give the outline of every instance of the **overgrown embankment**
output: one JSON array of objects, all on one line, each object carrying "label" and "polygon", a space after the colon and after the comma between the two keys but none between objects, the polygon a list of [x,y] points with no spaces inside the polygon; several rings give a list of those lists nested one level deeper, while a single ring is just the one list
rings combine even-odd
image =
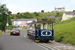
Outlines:
[{"label": "overgrown embankment", "polygon": [[75,17],[73,18],[71,18],[71,19],[60,22],[54,23],[54,39],[59,42],[63,42],[68,43],[75,45]]}]

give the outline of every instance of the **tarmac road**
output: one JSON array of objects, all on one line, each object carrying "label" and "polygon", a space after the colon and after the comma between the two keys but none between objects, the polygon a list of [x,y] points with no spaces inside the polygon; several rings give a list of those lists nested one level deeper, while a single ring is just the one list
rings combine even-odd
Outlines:
[{"label": "tarmac road", "polygon": [[0,50],[47,50],[47,48],[42,47],[38,45],[37,45],[34,43],[28,40],[23,36],[26,35],[26,31],[21,31],[21,32],[20,36],[12,36],[14,35],[10,36],[10,34],[4,34],[0,35]]}]

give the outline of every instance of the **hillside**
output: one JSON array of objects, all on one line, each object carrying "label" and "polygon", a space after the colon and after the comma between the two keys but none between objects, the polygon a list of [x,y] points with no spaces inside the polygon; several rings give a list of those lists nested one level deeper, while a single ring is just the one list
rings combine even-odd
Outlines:
[{"label": "hillside", "polygon": [[[47,17],[48,20],[52,20],[51,19],[50,17],[55,16],[55,18],[58,17],[62,17],[63,13],[64,12],[37,12],[31,13],[27,12],[21,13],[18,12],[17,14],[13,14],[10,16],[12,20],[13,19],[14,19],[15,16],[18,20],[19,19],[30,18],[34,18],[37,17],[38,21],[40,21],[42,17],[43,18]],[[54,20],[54,19],[53,18],[53,20]]]},{"label": "hillside", "polygon": [[75,45],[75,17],[73,18],[71,18],[71,19],[60,22],[58,22],[54,23],[54,39],[59,42],[69,43]]}]

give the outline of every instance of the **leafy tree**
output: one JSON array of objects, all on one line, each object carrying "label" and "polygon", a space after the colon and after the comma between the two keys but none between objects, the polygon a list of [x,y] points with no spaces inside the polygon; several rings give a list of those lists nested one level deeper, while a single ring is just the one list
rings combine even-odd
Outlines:
[{"label": "leafy tree", "polygon": [[31,18],[32,16],[29,12],[25,12],[27,13],[24,13],[24,18]]},{"label": "leafy tree", "polygon": [[[43,18],[43,13],[41,16],[42,20]],[[44,11],[45,10],[41,10],[42,14]]]},{"label": "leafy tree", "polygon": [[44,12],[44,10],[41,10],[41,12]]},{"label": "leafy tree", "polygon": [[72,11],[75,12],[75,10]]},{"label": "leafy tree", "polygon": [[55,17],[58,17],[59,16],[59,12],[57,12]]},{"label": "leafy tree", "polygon": [[23,18],[22,13],[17,12],[19,13],[16,14],[16,18],[18,19],[21,18],[19,19]]},{"label": "leafy tree", "polygon": [[19,15],[21,13],[18,12],[17,14]]},{"label": "leafy tree", "polygon": [[36,12],[33,13],[37,16],[38,16],[40,15]]},{"label": "leafy tree", "polygon": [[11,21],[9,15],[10,17],[11,12],[6,8],[6,4],[2,4],[1,6],[0,4],[0,30],[4,31],[5,33],[5,28],[7,21],[7,16],[8,18],[8,23],[11,24]]}]

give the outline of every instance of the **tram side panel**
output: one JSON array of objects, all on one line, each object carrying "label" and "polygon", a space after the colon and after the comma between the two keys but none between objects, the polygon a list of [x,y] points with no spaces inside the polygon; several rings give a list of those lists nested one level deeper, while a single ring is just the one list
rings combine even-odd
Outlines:
[{"label": "tram side panel", "polygon": [[44,39],[53,40],[54,39],[53,34],[53,29],[40,29],[39,32],[38,36],[39,35],[38,39],[41,40],[46,40]]},{"label": "tram side panel", "polygon": [[35,30],[33,29],[29,29],[31,30],[27,30],[27,36],[32,39],[35,40]]},{"label": "tram side panel", "polygon": [[27,33],[28,37],[34,40],[46,40],[44,39],[53,40],[54,39],[53,34],[53,29],[39,29],[38,31],[37,29],[35,33],[35,30],[27,30]]}]

